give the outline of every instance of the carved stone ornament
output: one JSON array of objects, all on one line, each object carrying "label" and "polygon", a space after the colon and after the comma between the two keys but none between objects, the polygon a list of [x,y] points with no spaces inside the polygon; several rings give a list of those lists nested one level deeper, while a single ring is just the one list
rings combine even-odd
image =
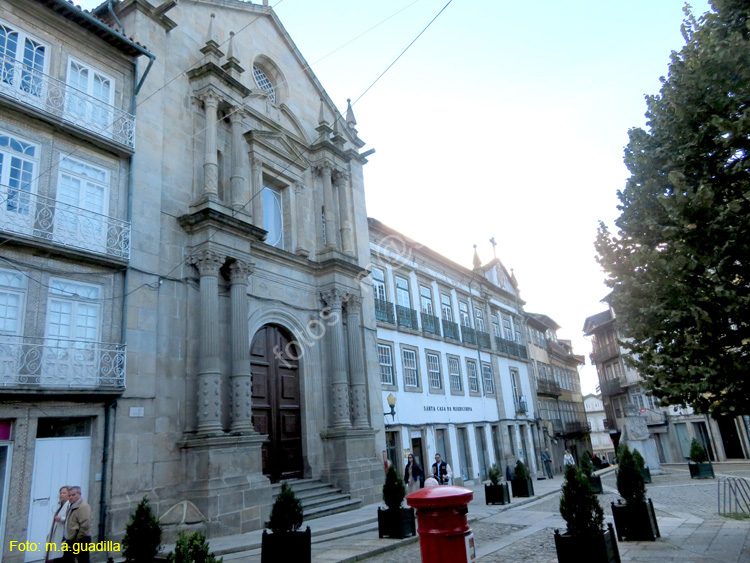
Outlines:
[{"label": "carved stone ornament", "polygon": [[322,293],[321,296],[326,305],[334,309],[339,309],[342,307],[342,303],[344,299],[344,295],[342,291],[338,289],[332,289]]},{"label": "carved stone ornament", "polygon": [[360,295],[352,294],[351,293],[346,295],[345,302],[345,306],[348,312],[359,312],[359,309],[362,303],[363,299]]},{"label": "carved stone ornament", "polygon": [[225,260],[224,258],[209,250],[203,250],[191,256],[188,261],[189,263],[197,268],[201,276],[218,276],[218,273]]},{"label": "carved stone ornament", "polygon": [[249,263],[241,260],[234,260],[229,267],[229,275],[231,283],[247,283],[249,277],[254,271],[254,264]]}]

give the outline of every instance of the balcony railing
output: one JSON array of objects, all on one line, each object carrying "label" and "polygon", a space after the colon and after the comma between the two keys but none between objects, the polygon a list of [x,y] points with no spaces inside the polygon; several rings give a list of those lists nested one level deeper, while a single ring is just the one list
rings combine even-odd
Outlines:
[{"label": "balcony railing", "polygon": [[525,399],[521,398],[520,398],[515,401],[515,409],[517,414],[525,414],[528,412],[527,403]]},{"label": "balcony railing", "polygon": [[542,395],[553,396],[561,396],[561,389],[559,385],[554,381],[549,379],[543,378],[537,378],[537,393]]},{"label": "balcony railing", "polygon": [[396,308],[397,322],[398,326],[418,330],[417,313],[415,310],[405,307],[397,305]]},{"label": "balcony railing", "polygon": [[93,253],[125,259],[129,259],[131,226],[128,222],[63,203],[47,197],[31,193],[23,189],[0,185],[0,230]]},{"label": "balcony railing", "polygon": [[421,314],[422,328],[423,332],[434,334],[440,336],[440,320],[438,317],[422,312]]},{"label": "balcony railing", "polygon": [[480,331],[476,331],[477,342],[481,348],[491,349],[491,338],[489,334],[485,332]]},{"label": "balcony railing", "polygon": [[563,430],[563,425],[561,419],[557,418],[555,418],[551,420],[553,429],[554,434],[561,434]]},{"label": "balcony railing", "polygon": [[374,299],[375,305],[376,320],[380,321],[395,324],[395,320],[394,309],[393,303],[388,301],[376,298]]},{"label": "balcony railing", "polygon": [[133,115],[106,103],[88,94],[22,63],[4,54],[0,59],[0,93],[25,105],[132,149],[134,148],[135,119]]},{"label": "balcony railing", "polygon": [[463,342],[468,344],[475,345],[477,344],[476,332],[472,327],[462,325],[461,328]]},{"label": "balcony railing", "polygon": [[612,380],[606,379],[600,382],[600,389],[603,396],[609,396],[618,394],[624,391],[623,390],[620,379],[618,378]]},{"label": "balcony railing", "polygon": [[450,338],[457,341],[460,341],[460,336],[459,329],[457,323],[443,319],[441,321],[442,324],[443,334],[446,338]]},{"label": "balcony railing", "polygon": [[526,346],[518,344],[511,340],[507,340],[497,336],[495,337],[496,349],[500,352],[506,355],[517,357],[524,359],[528,358],[527,350]]},{"label": "balcony railing", "polygon": [[588,422],[580,421],[566,421],[564,424],[566,434],[581,433],[585,433],[590,432],[590,426]]},{"label": "balcony railing", "polygon": [[596,344],[595,349],[591,355],[592,363],[596,364],[605,361],[618,355],[619,353],[619,344],[615,341],[609,341],[602,344],[598,342]]},{"label": "balcony railing", "polygon": [[126,350],[124,345],[118,344],[69,340],[36,338],[13,336],[0,336],[0,389],[17,388],[44,388],[74,389],[89,388],[95,389],[108,388],[124,389],[125,385],[126,363]]}]

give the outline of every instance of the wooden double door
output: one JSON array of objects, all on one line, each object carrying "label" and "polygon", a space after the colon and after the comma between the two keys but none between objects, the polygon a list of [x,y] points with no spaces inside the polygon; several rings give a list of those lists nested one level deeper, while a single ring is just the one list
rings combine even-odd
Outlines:
[{"label": "wooden double door", "polygon": [[282,479],[301,478],[303,474],[301,423],[301,408],[299,370],[299,349],[289,333],[280,327],[273,325],[265,325],[254,335],[251,346],[252,393],[253,424],[256,431],[269,436],[262,446],[262,470],[274,483]]}]

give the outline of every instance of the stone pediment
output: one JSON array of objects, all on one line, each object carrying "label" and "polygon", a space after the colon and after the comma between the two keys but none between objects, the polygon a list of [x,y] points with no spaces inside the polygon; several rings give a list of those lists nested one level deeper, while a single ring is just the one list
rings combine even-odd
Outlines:
[{"label": "stone pediment", "polygon": [[293,167],[301,172],[307,169],[311,166],[310,162],[296,145],[295,141],[282,131],[258,130],[251,130],[245,134],[245,138],[249,144],[252,151],[256,153],[265,153],[284,160],[288,166]]}]

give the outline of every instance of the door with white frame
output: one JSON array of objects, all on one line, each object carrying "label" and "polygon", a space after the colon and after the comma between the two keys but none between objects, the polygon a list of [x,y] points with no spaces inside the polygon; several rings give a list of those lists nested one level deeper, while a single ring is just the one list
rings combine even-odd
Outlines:
[{"label": "door with white frame", "polygon": [[69,59],[67,73],[67,85],[65,109],[66,118],[77,123],[86,128],[94,131],[105,136],[112,136],[114,89],[115,80],[81,62],[74,59]]},{"label": "door with white frame", "polygon": [[36,171],[39,155],[39,148],[35,145],[26,141],[19,137],[0,131],[0,229],[30,236],[34,227],[35,219],[35,212],[34,195],[36,180]]},{"label": "door with white frame", "polygon": [[[88,503],[87,490],[89,471],[91,437],[76,437],[37,438],[35,446],[28,523],[28,531],[26,540],[44,546],[51,527],[53,515],[57,505],[59,487],[66,485],[79,485],[82,489],[82,496]],[[45,550],[41,548],[38,552],[27,551],[25,561],[29,562],[45,559]]]}]

